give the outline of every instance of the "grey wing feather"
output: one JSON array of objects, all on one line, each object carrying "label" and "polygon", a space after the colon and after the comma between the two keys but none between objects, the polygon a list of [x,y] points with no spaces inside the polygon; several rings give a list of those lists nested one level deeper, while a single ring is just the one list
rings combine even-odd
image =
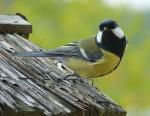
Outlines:
[{"label": "grey wing feather", "polygon": [[72,42],[74,43],[70,43],[66,45],[60,47],[56,49],[50,51],[56,54],[59,54],[59,56],[64,56],[68,57],[66,56],[70,57],[74,57],[83,58],[83,56],[78,45],[78,42]]},{"label": "grey wing feather", "polygon": [[79,46],[78,48],[78,44],[77,42],[73,42],[73,43],[68,44],[52,50],[48,51],[35,51],[29,52],[23,51],[14,53],[15,56],[26,57],[71,57],[84,58],[80,51]]},{"label": "grey wing feather", "polygon": [[13,54],[14,56],[23,57],[49,57],[49,54],[47,52],[39,51],[32,51],[30,52],[26,51],[22,51],[20,52],[16,52]]}]

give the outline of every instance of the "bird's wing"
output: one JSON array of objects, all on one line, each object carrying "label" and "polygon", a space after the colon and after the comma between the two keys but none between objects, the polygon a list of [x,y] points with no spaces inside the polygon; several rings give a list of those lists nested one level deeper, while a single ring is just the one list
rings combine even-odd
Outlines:
[{"label": "bird's wing", "polygon": [[37,51],[27,52],[25,51],[17,52],[14,54],[15,56],[24,57],[73,57],[89,61],[93,62],[100,58],[102,56],[97,53],[90,54],[89,55],[87,51],[86,56],[84,52],[83,54],[83,52],[78,45],[78,42],[72,42],[74,43],[70,43],[66,45],[58,47],[58,48],[50,50],[51,51]]},{"label": "bird's wing", "polygon": [[33,51],[29,52],[25,51],[17,52],[14,53],[14,56],[25,57],[71,57],[84,58],[81,52],[80,51],[79,47],[78,46],[78,42],[72,42],[74,43],[70,43],[66,45],[58,47],[58,48],[47,51]]}]

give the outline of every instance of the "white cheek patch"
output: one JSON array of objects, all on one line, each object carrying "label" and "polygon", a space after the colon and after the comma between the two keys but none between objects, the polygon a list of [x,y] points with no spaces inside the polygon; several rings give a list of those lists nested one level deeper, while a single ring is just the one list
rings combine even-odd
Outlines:
[{"label": "white cheek patch", "polygon": [[112,32],[120,39],[124,37],[124,33],[120,27],[116,27],[115,29],[112,29]]},{"label": "white cheek patch", "polygon": [[102,33],[103,32],[99,31],[96,38],[97,43],[101,43],[102,39]]}]

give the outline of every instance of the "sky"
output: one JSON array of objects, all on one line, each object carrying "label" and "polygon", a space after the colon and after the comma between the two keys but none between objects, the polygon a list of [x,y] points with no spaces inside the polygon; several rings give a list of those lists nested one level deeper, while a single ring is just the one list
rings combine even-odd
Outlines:
[{"label": "sky", "polygon": [[110,6],[114,7],[123,5],[129,7],[130,7],[135,10],[143,11],[144,10],[150,10],[150,0],[103,0],[104,2],[105,3]]}]

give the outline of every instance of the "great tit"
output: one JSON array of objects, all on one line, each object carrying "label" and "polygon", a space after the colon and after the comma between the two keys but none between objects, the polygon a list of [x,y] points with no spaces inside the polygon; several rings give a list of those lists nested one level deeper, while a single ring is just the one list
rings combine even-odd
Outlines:
[{"label": "great tit", "polygon": [[127,40],[122,30],[114,20],[104,20],[99,26],[99,31],[97,35],[87,39],[80,40],[76,42],[73,42],[63,46],[58,47],[58,48],[47,51],[43,51],[21,52],[16,52],[15,54],[16,56],[27,57],[49,57],[54,58],[61,62],[69,68],[80,75],[80,76],[88,78],[93,78],[102,76],[110,73],[115,70],[118,66],[119,65],[124,53],[127,44]]}]

